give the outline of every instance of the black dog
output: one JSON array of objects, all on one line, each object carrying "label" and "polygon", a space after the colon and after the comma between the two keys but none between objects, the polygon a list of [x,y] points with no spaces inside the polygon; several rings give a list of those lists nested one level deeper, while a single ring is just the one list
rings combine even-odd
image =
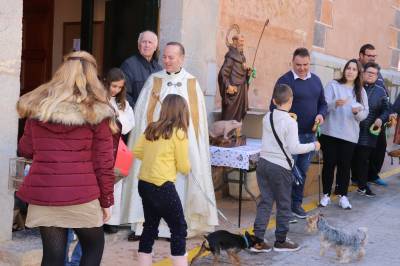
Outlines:
[{"label": "black dog", "polygon": [[192,258],[191,264],[206,251],[210,251],[214,256],[213,265],[217,265],[218,263],[221,250],[225,250],[227,253],[233,265],[240,265],[240,259],[237,253],[244,249],[247,249],[251,247],[255,244],[256,240],[255,236],[251,235],[247,232],[245,232],[245,235],[241,235],[233,234],[227,231],[223,230],[219,230],[204,236],[205,238],[199,251],[193,259]]}]

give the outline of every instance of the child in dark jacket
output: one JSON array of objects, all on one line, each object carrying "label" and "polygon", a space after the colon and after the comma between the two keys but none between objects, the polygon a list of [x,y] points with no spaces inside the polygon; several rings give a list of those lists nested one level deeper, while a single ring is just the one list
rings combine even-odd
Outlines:
[{"label": "child in dark jacket", "polygon": [[360,122],[360,129],[358,142],[355,149],[352,161],[352,180],[358,183],[358,193],[368,197],[373,197],[376,195],[367,184],[368,179],[369,165],[370,158],[374,149],[376,146],[379,134],[381,130],[384,130],[384,123],[388,120],[390,107],[389,104],[385,89],[376,84],[380,68],[378,64],[369,61],[364,67],[363,79],[365,84],[364,87],[368,97],[369,113],[366,119]]}]

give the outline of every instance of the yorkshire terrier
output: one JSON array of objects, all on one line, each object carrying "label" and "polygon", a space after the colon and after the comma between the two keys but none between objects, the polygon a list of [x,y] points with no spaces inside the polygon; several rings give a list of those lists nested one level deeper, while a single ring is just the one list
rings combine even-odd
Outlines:
[{"label": "yorkshire terrier", "polygon": [[321,240],[320,238],[321,244],[320,255],[323,256],[328,248],[331,247],[335,248],[337,257],[338,257],[341,263],[348,263],[353,257],[357,257],[358,260],[361,260],[365,255],[365,245],[367,241],[367,228],[363,227],[357,229],[357,231],[351,234],[330,226],[322,214],[318,213],[307,218],[307,231],[310,232],[320,231]]},{"label": "yorkshire terrier", "polygon": [[243,235],[233,234],[227,231],[223,230],[219,230],[204,236],[205,240],[203,242],[201,247],[199,251],[192,260],[190,265],[192,265],[196,259],[198,259],[204,252],[209,251],[214,255],[213,266],[218,265],[221,250],[226,251],[232,264],[239,266],[240,264],[240,259],[238,255],[239,252],[244,249],[248,249],[254,245],[257,241],[255,236],[251,235],[247,232]]}]

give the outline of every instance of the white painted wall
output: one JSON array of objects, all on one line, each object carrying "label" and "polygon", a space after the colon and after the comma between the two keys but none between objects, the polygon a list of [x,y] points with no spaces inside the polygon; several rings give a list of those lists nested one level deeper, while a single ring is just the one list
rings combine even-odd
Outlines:
[{"label": "white painted wall", "polygon": [[1,9],[0,14],[0,93],[0,154],[0,242],[11,239],[12,225],[13,194],[8,191],[8,166],[9,158],[16,156],[18,124],[18,117],[16,112],[15,105],[20,93],[20,74],[22,41],[22,16],[23,4],[22,0],[0,0]]},{"label": "white painted wall", "polygon": [[[195,0],[162,0],[160,8],[160,28],[159,35],[161,52],[167,42],[172,41],[177,41],[182,43],[186,49],[185,67],[190,73],[196,76],[205,94],[207,113],[210,114],[214,108],[215,94],[217,87],[217,75],[218,71],[216,62],[217,52],[216,40],[217,36],[219,8],[219,0],[205,0],[201,1]],[[209,114],[209,123],[213,118]]]}]

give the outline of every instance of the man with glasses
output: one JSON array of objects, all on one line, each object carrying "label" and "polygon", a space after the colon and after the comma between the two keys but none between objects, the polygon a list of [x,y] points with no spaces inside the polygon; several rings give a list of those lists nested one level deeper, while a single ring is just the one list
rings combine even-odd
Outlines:
[{"label": "man with glasses", "polygon": [[[382,179],[378,175],[383,165],[386,152],[387,145],[385,131],[383,127],[377,141],[376,147],[372,153],[369,162],[369,169],[370,169],[368,174],[369,178],[369,182],[379,185],[383,186],[387,186],[387,183]],[[365,44],[360,48],[359,55],[359,60],[364,68],[367,63],[371,62],[376,63],[377,53],[375,47],[371,44]],[[376,83],[375,81],[376,86],[382,87],[386,93],[386,97],[388,97],[388,92],[384,84],[384,80],[379,70],[377,76]],[[357,180],[351,179],[355,182]]]},{"label": "man with glasses", "polygon": [[362,195],[369,197],[374,197],[375,195],[367,184],[370,165],[369,163],[372,153],[374,153],[378,140],[379,129],[382,129],[383,124],[388,118],[390,109],[386,93],[384,89],[381,86],[377,85],[378,74],[380,69],[379,65],[373,62],[369,62],[364,67],[363,79],[365,83],[364,87],[366,91],[368,98],[369,113],[367,118],[360,122],[360,130],[358,143],[356,146],[352,162],[352,177],[356,179],[358,183],[358,192]]}]

